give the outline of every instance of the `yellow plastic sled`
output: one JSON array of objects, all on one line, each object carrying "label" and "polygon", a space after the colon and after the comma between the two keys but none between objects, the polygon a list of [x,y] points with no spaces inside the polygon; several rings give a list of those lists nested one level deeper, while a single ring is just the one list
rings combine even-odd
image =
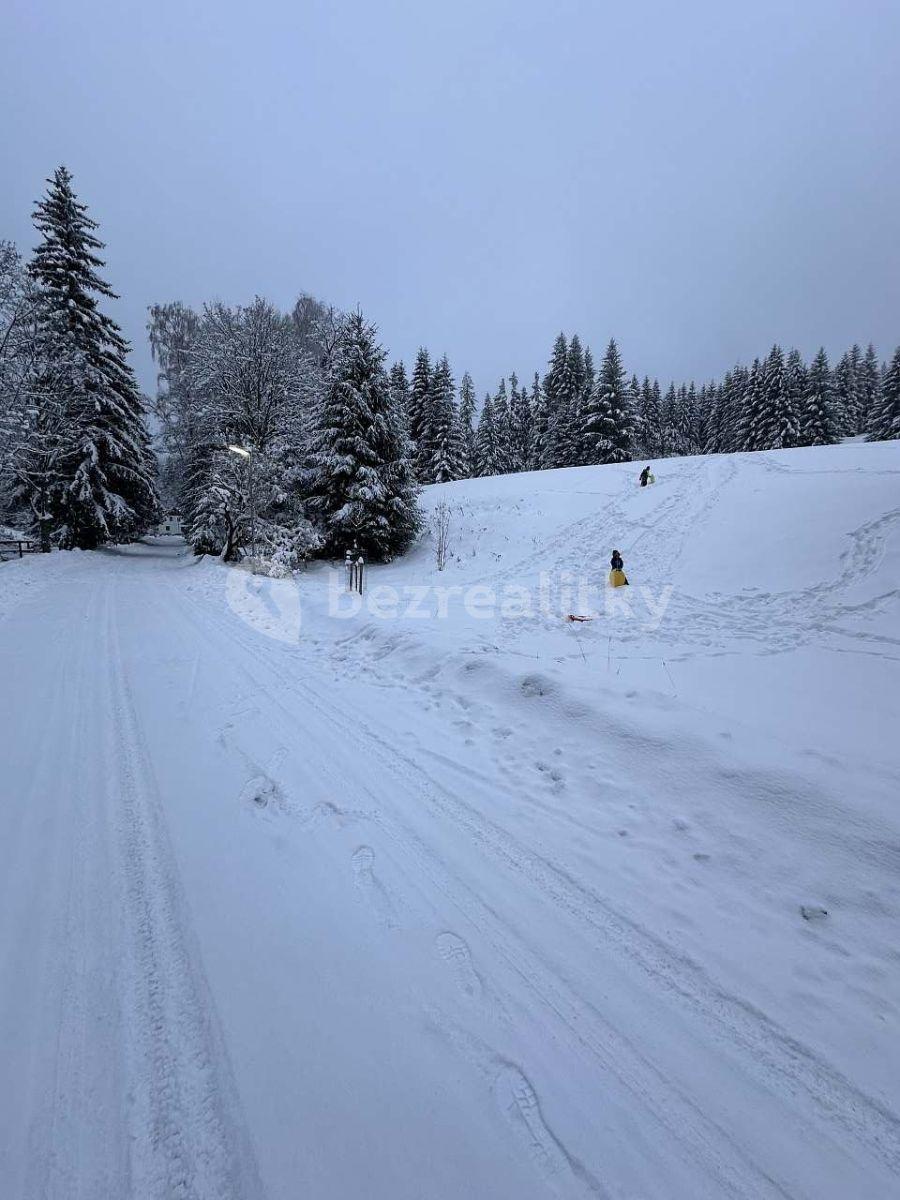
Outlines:
[{"label": "yellow plastic sled", "polygon": [[627,584],[628,582],[623,570],[611,569],[609,575],[609,583],[611,587],[619,587]]}]

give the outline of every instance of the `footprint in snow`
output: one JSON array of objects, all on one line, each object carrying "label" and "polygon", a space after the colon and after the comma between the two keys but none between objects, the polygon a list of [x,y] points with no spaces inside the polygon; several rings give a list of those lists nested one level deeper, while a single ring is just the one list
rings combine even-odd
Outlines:
[{"label": "footprint in snow", "polygon": [[825,919],[829,914],[824,908],[815,906],[800,906],[800,913],[804,920],[809,921],[816,921]]},{"label": "footprint in snow", "polygon": [[344,810],[330,801],[323,801],[313,807],[305,816],[302,822],[307,828],[314,829],[326,823],[331,823],[341,828],[354,822],[360,814]]},{"label": "footprint in snow", "polygon": [[367,845],[361,845],[352,855],[352,865],[357,889],[361,901],[368,906],[379,923],[389,927],[395,925],[393,906],[386,890],[381,882],[376,876],[374,870],[375,855],[373,849]]},{"label": "footprint in snow", "polygon": [[444,962],[448,964],[461,991],[469,998],[475,1000],[481,999],[483,995],[483,986],[481,978],[473,965],[471,954],[467,943],[457,935],[446,930],[437,936],[435,943],[437,951]]},{"label": "footprint in snow", "polygon": [[501,1111],[521,1143],[544,1174],[552,1178],[560,1175],[569,1168],[568,1156],[545,1123],[538,1098],[529,1080],[515,1064],[508,1063],[503,1065],[495,1081],[494,1093]]},{"label": "footprint in snow", "polygon": [[274,781],[269,777],[261,775],[248,780],[240,792],[239,803],[250,805],[259,809],[265,809],[274,801],[278,800],[278,788]]}]

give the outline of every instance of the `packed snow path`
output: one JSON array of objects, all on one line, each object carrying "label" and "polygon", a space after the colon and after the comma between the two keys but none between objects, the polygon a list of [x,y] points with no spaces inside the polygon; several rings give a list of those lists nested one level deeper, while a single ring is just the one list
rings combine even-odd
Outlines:
[{"label": "packed snow path", "polygon": [[[453,629],[440,659],[371,622],[334,631],[321,618],[297,645],[266,637],[226,592],[239,573],[188,558],[180,544],[161,542],[101,554],[60,556],[0,568],[17,599],[0,625],[3,670],[0,835],[0,1190],[5,1200],[164,1200],[542,1198],[891,1200],[900,1190],[897,1048],[897,822],[882,803],[898,776],[881,764],[860,796],[843,795],[793,762],[778,776],[725,720],[704,715],[688,729],[680,706],[606,691],[595,714],[575,684],[566,709],[559,674],[523,674],[509,702],[483,651],[453,665]],[[827,877],[848,911],[805,921],[794,901],[821,902]],[[251,580],[258,601],[279,617],[278,586]],[[726,603],[718,601],[715,643],[725,638]]]}]

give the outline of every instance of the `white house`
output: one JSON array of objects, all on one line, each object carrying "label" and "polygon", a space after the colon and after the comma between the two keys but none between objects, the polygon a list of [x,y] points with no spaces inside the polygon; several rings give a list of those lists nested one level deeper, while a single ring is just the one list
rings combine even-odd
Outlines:
[{"label": "white house", "polygon": [[180,514],[176,512],[168,512],[159,523],[157,527],[157,534],[162,535],[169,535],[182,536],[182,522]]}]

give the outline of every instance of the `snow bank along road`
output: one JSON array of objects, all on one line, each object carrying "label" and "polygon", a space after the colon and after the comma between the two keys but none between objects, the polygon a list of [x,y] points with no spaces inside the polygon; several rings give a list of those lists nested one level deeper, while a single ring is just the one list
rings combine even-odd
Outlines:
[{"label": "snow bank along road", "polygon": [[[194,561],[166,541],[92,555],[59,555],[0,566],[0,1196],[7,1198],[429,1200],[554,1197],[888,1200],[900,1194],[897,721],[898,457],[873,446],[829,451],[664,464],[652,496],[629,490],[626,473],[602,469],[456,484],[458,557],[448,579],[523,578],[553,555],[564,564],[589,540],[620,542],[633,579],[668,572],[677,584],[670,614],[653,634],[592,624],[576,631],[540,614],[531,623],[327,621],[320,572],[301,580],[305,622],[298,642],[272,638],[295,585],[252,579],[245,612],[226,567]],[[802,475],[793,514],[755,530],[754,503],[780,504],[790,471]],[[784,567],[777,592],[746,583],[774,536]],[[375,579],[427,578],[427,546]],[[792,719],[779,690],[812,679],[810,709]],[[829,673],[842,673],[847,685],[824,694]],[[712,551],[689,558],[698,539]]]}]

